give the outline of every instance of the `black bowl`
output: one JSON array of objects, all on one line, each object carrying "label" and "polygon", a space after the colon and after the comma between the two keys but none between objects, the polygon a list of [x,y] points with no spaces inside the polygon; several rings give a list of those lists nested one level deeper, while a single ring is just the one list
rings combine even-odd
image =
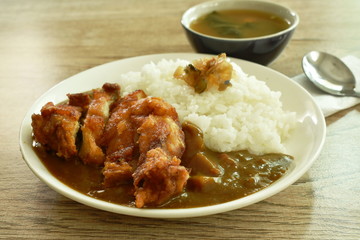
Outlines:
[{"label": "black bowl", "polygon": [[[295,12],[283,6],[269,2],[257,1],[225,0],[206,2],[195,6],[187,10],[182,17],[181,23],[185,30],[188,40],[196,51],[202,53],[216,54],[225,53],[229,56],[238,58],[258,63],[263,65],[267,65],[277,58],[286,46],[295,30],[299,22],[299,17]],[[192,21],[205,14],[218,10],[228,10],[231,9],[242,9],[255,10],[272,13],[283,18],[290,23],[290,26],[285,30],[269,35],[252,38],[223,38],[210,36],[197,32],[190,28],[190,25]]]}]

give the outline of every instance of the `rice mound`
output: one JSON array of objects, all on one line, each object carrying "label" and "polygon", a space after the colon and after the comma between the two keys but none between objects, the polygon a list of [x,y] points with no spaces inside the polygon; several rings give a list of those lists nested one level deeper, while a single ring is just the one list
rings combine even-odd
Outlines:
[{"label": "rice mound", "polygon": [[265,82],[257,80],[255,76],[249,76],[237,65],[233,63],[232,86],[223,91],[211,90],[198,94],[183,81],[173,77],[174,72],[178,66],[187,66],[190,62],[183,60],[167,60],[163,59],[157,63],[152,62],[143,66],[140,72],[130,72],[119,76],[123,94],[127,94],[137,89],[141,89],[151,96],[160,97],[174,106],[178,113],[180,121],[189,121],[196,125],[203,131],[205,144],[209,148],[215,151],[224,152],[243,150],[247,150],[254,154],[277,153],[285,153],[286,150],[282,143],[289,135],[291,130],[295,127],[296,121],[295,113],[282,110],[281,93],[271,91]]}]

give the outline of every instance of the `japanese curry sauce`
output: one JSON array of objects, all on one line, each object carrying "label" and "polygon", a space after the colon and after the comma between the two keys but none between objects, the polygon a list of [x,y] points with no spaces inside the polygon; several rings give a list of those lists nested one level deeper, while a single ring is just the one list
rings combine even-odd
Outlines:
[{"label": "japanese curry sauce", "polygon": [[[285,174],[289,166],[292,161],[292,157],[284,154],[277,154],[255,155],[251,154],[246,151],[241,151],[226,153],[220,153],[214,152],[206,148],[204,144],[201,131],[195,126],[189,123],[184,123],[183,128],[186,138],[186,150],[182,158],[182,165],[190,169],[190,176],[186,187],[181,195],[175,197],[161,206],[157,206],[157,208],[188,208],[212,205],[222,203],[241,198],[265,188]],[[73,161],[66,161],[47,151],[41,146],[34,144],[34,149],[43,163],[52,174],[63,183],[85,195],[113,203],[134,207],[133,187],[132,182],[112,188],[104,188],[102,184],[103,178],[102,171],[102,167],[96,167],[85,165],[78,158]]]}]

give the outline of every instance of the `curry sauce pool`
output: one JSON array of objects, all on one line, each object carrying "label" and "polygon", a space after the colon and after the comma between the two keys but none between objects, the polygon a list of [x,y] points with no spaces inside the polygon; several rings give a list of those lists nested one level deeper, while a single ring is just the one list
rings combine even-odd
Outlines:
[{"label": "curry sauce pool", "polygon": [[[157,208],[186,208],[206,206],[227,202],[244,197],[264,189],[283,176],[291,165],[293,159],[290,155],[274,153],[276,154],[255,155],[245,151],[240,151],[225,153],[218,153],[210,150],[204,145],[201,130],[189,122],[183,123],[183,130],[185,134],[186,150],[182,158],[182,164],[191,170],[189,179],[186,187],[183,193]],[[62,182],[75,190],[91,197],[113,203],[134,207],[134,190],[131,182],[110,188],[104,188],[103,183],[102,168],[85,165],[78,159],[74,159],[70,161],[66,161],[58,157],[54,154],[48,153],[40,144],[34,144],[34,149],[41,160],[48,170],[58,179]]]}]

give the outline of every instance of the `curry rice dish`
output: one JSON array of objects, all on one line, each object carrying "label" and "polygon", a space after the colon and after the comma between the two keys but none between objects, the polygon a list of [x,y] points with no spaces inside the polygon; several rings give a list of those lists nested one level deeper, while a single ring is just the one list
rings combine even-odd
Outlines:
[{"label": "curry rice dish", "polygon": [[[259,81],[244,74],[222,54],[216,57],[196,60],[191,63],[180,60],[171,62],[164,60],[156,65],[152,63],[145,66],[140,73],[129,73],[121,76],[121,85],[106,83],[100,88],[84,93],[68,94],[68,101],[60,104],[47,103],[41,110],[40,114],[33,114],[32,121],[34,136],[34,148],[45,165],[53,175],[74,189],[90,196],[107,201],[137,207],[181,208],[210,205],[233,200],[250,194],[265,188],[284,174],[291,163],[292,157],[278,151],[282,145],[275,151],[272,143],[266,148],[249,148],[246,143],[241,149],[237,144],[228,147],[226,141],[213,145],[211,134],[215,132],[220,140],[227,130],[234,135],[243,133],[227,129],[220,131],[224,126],[223,122],[219,124],[220,116],[227,124],[239,120],[235,117],[229,120],[227,115],[235,101],[225,104],[223,95],[231,95],[231,89],[239,88],[239,79],[245,77],[245,81]],[[277,117],[283,122],[275,126],[278,136],[287,136],[290,129],[294,127],[293,114],[283,111],[280,104]],[[270,92],[271,101],[267,101],[263,95],[249,102],[245,96],[241,96],[254,112],[259,112],[259,106],[278,101],[278,94]],[[183,109],[186,99],[193,101],[190,107],[200,103],[202,96],[208,104],[221,104],[227,111],[216,106],[210,115],[198,108]],[[153,86],[161,82],[166,87],[176,86],[179,88],[156,88],[163,91],[153,91]],[[183,94],[183,101],[172,103]],[[188,94],[196,99],[185,98]],[[143,89],[136,86],[142,82]],[[131,77],[131,84],[126,84]],[[247,133],[248,138],[255,138]],[[201,123],[202,119],[209,123]],[[251,124],[245,127],[250,128]]]}]

